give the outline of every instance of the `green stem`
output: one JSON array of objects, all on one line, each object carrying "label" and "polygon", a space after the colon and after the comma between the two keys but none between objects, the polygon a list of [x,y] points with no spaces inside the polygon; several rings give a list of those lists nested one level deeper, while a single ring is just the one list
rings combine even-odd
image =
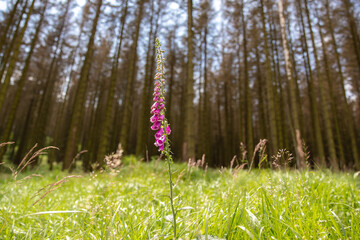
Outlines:
[{"label": "green stem", "polygon": [[169,156],[167,156],[168,167],[169,177],[170,196],[171,207],[172,209],[173,221],[174,239],[176,239],[176,213],[174,208],[173,197],[173,188],[172,177],[171,166],[171,162]]}]

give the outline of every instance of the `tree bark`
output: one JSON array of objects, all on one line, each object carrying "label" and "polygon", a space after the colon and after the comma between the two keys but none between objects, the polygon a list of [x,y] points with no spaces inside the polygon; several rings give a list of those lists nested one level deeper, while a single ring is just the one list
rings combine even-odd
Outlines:
[{"label": "tree bark", "polygon": [[325,127],[325,131],[327,139],[328,144],[328,148],[330,155],[330,163],[334,170],[338,170],[339,168],[339,163],[337,162],[337,158],[335,150],[335,146],[333,134],[331,121],[328,106],[329,108],[330,102],[328,96],[325,89],[326,85],[324,82],[323,77],[321,73],[321,70],[316,47],[314,35],[313,33],[311,20],[309,11],[308,6],[308,1],[304,0],[305,2],[305,11],[308,22],[309,31],[310,33],[313,50],[313,52],[315,60],[316,69],[318,77],[320,90],[320,96],[322,103],[322,114],[324,115]]},{"label": "tree bark", "polygon": [[290,57],[288,43],[286,33],[285,21],[283,5],[283,0],[278,0],[279,14],[283,46],[285,61],[286,70],[289,87],[290,95],[290,108],[292,113],[293,131],[293,135],[296,136],[294,140],[296,152],[296,160],[297,166],[300,170],[306,166],[305,161],[304,154],[301,142],[298,142],[296,139],[301,139],[301,132],[299,120],[299,116],[298,111],[299,107],[297,103],[296,86],[295,80],[293,76],[292,69],[293,69],[292,64]]},{"label": "tree bark", "polygon": [[343,144],[343,140],[341,135],[339,123],[339,114],[338,112],[335,104],[336,102],[334,94],[333,83],[332,85],[333,80],[330,75],[329,63],[327,55],[326,48],[323,35],[319,21],[318,23],[319,33],[320,37],[323,54],[324,65],[325,69],[325,74],[326,78],[329,88],[329,101],[331,113],[332,117],[333,116],[335,128],[335,134],[336,138],[335,139],[337,144],[336,144],[339,154],[339,159],[341,163],[346,164],[344,150]]},{"label": "tree bark", "polygon": [[253,138],[253,127],[252,112],[252,108],[253,102],[252,104],[251,90],[249,80],[249,76],[248,55],[247,32],[247,25],[245,19],[244,6],[244,2],[242,1],[241,13],[241,17],[243,37],[243,51],[244,73],[244,81],[245,89],[244,87],[245,92],[244,93],[246,100],[246,132],[245,130],[246,136],[246,145],[248,149],[248,158],[251,160],[254,147]]},{"label": "tree bark", "polygon": [[50,114],[50,109],[53,97],[54,90],[56,81],[56,77],[58,70],[58,61],[61,56],[62,51],[63,53],[63,32],[66,22],[69,11],[71,0],[68,0],[66,4],[64,13],[61,16],[60,22],[56,38],[55,49],[50,65],[47,75],[46,80],[44,91],[43,98],[41,102],[39,111],[38,115],[39,117],[37,121],[34,133],[34,136],[36,136],[36,141],[39,145],[39,147],[45,147],[46,133],[46,128]]},{"label": "tree bark", "polygon": [[116,87],[118,74],[118,69],[119,61],[121,53],[123,39],[124,29],[128,12],[128,0],[126,0],[123,14],[121,18],[121,26],[119,40],[117,46],[117,50],[115,54],[111,71],[109,91],[108,95],[106,99],[105,114],[103,122],[100,127],[100,133],[99,144],[97,152],[97,159],[101,165],[103,164],[102,159],[104,159],[105,154],[109,144],[110,134],[110,129],[113,116],[114,100]]},{"label": "tree bark", "polygon": [[274,92],[272,80],[272,74],[271,70],[270,57],[268,43],[268,36],[266,28],[266,24],[264,8],[264,0],[260,0],[262,29],[264,40],[264,48],[266,60],[266,95],[268,103],[269,125],[270,131],[270,135],[269,137],[271,141],[271,152],[274,153],[278,150],[278,136],[276,118],[276,110]]},{"label": "tree bark", "polygon": [[187,42],[188,52],[187,56],[188,60],[187,67],[187,81],[186,85],[185,106],[185,132],[184,145],[186,149],[183,153],[183,159],[195,159],[195,145],[194,122],[194,113],[195,115],[193,103],[194,95],[194,91],[193,84],[194,86],[193,71],[193,29],[192,31],[193,23],[192,14],[193,11],[192,0],[188,0],[187,3],[188,20],[187,31],[188,35]]},{"label": "tree bark", "polygon": [[77,150],[78,138],[80,131],[79,131],[82,114],[84,110],[84,104],[85,102],[88,77],[90,70],[92,55],[93,57],[95,35],[97,31],[97,26],[99,19],[101,11],[101,7],[103,2],[102,0],[97,0],[96,14],[93,23],[91,31],[91,35],[87,46],[87,50],[82,68],[81,70],[79,82],[76,93],[74,106],[73,111],[71,118],[71,122],[69,130],[69,134],[66,145],[64,162],[63,163],[63,170],[66,170],[70,168],[74,157],[75,151]]},{"label": "tree bark", "polygon": [[131,125],[132,109],[131,109],[133,105],[131,99],[133,91],[133,87],[136,75],[137,50],[140,28],[143,12],[144,0],[138,0],[138,9],[139,9],[137,17],[136,24],[135,36],[133,40],[133,43],[130,55],[130,59],[128,76],[126,85],[126,89],[123,107],[124,111],[122,120],[122,124],[120,136],[120,142],[126,153],[128,150],[128,145],[130,130]]},{"label": "tree bark", "polygon": [[345,83],[342,67],[340,60],[340,55],[338,51],[338,47],[337,42],[335,36],[334,29],[332,24],[332,20],[330,14],[329,0],[326,0],[325,6],[326,10],[326,16],[329,29],[331,37],[335,55],[338,71],[340,78],[341,90],[340,88],[342,98],[343,98],[344,103],[344,107],[346,116],[345,117],[348,129],[348,132],[350,136],[351,142],[351,147],[353,156],[353,160],[355,164],[356,169],[359,170],[360,168],[360,162],[359,155],[356,138],[355,133],[356,133],[354,119],[351,113],[349,104],[346,96]]},{"label": "tree bark", "polygon": [[[25,64],[22,71],[21,76],[18,82],[18,85],[14,100],[11,109],[6,125],[5,131],[2,137],[1,142],[5,142],[9,140],[10,135],[14,120],[18,107],[23,90],[24,84],[26,79],[30,64],[31,59],[36,45],[43,21],[44,21],[44,16],[46,9],[48,1],[49,0],[46,0],[42,9],[41,13],[40,18],[30,45],[30,50],[25,61]],[[1,157],[1,151],[0,153],[0,159]]]},{"label": "tree bark", "polygon": [[18,5],[22,0],[16,0],[16,1],[13,7],[10,12],[9,17],[6,24],[5,29],[2,33],[2,35],[0,39],[0,52],[1,54],[4,45],[6,41],[7,35],[10,28],[13,23],[13,22]]},{"label": "tree bark", "polygon": [[149,128],[149,124],[148,124],[150,116],[149,116],[151,97],[151,92],[152,88],[151,85],[153,76],[152,75],[152,71],[154,59],[154,53],[155,51],[154,44],[157,32],[158,24],[159,13],[160,7],[157,12],[155,18],[155,30],[153,24],[154,20],[154,3],[152,0],[152,5],[150,21],[150,28],[148,40],[147,53],[146,59],[145,70],[144,85],[142,95],[142,101],[140,117],[138,128],[137,136],[136,149],[136,154],[139,155],[145,156],[145,149]]},{"label": "tree bark", "polygon": [[305,68],[308,69],[309,78],[307,84],[308,82],[308,87],[310,102],[311,114],[314,132],[315,132],[316,151],[318,154],[320,167],[324,167],[326,166],[324,149],[322,132],[321,132],[319,116],[318,107],[316,100],[316,95],[313,76],[312,71],[310,65],[310,59],[309,55],[308,46],[305,36],[306,36],[306,31],[303,17],[302,12],[302,7],[301,0],[297,0],[298,5],[297,7],[300,18],[301,28],[301,32],[303,47],[303,51],[305,55],[306,52],[306,58],[304,58],[305,64]]},{"label": "tree bark", "polygon": [[[24,25],[21,30],[20,34],[17,39],[16,44],[14,47],[13,55],[12,56],[6,73],[3,85],[1,86],[0,95],[0,112],[3,107],[4,100],[6,95],[6,92],[9,86],[11,77],[12,77],[20,51],[20,47],[26,30],[31,16],[33,11],[36,0],[33,0],[31,5],[28,11],[26,19]],[[1,80],[1,75],[0,78]]]}]

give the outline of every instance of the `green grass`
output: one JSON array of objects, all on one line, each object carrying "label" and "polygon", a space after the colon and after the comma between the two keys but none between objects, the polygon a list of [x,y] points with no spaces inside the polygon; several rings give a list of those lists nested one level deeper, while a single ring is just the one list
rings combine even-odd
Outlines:
[{"label": "green grass", "polygon": [[[186,208],[178,212],[178,237],[182,239],[309,239],[357,239],[360,235],[360,177],[354,177],[354,173],[336,173],[316,171],[296,171],[286,172],[265,170],[248,172],[241,170],[235,174],[228,170],[194,170],[188,174],[186,165],[175,164],[174,182],[178,181],[175,191],[177,208]],[[44,193],[36,195],[38,190],[65,177],[66,173],[58,171],[50,172],[40,169],[42,176],[16,182],[8,175],[0,174],[0,239],[172,239],[172,227],[168,217],[171,213],[168,196],[168,187],[166,167],[163,162],[158,163],[154,162],[148,163],[135,163],[122,167],[118,173],[110,173],[82,174],[82,178],[70,178],[57,189],[49,193],[33,207],[33,203]],[[18,180],[34,172],[19,175]]]}]

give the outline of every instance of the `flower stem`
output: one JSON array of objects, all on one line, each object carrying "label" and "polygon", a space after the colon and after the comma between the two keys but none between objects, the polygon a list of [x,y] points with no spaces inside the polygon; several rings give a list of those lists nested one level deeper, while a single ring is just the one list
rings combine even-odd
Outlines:
[{"label": "flower stem", "polygon": [[[173,218],[173,225],[174,239],[176,239],[176,212],[174,206],[173,191],[173,187],[171,165],[173,162],[171,154],[170,143],[168,136],[171,131],[169,125],[165,116],[165,105],[161,109],[160,115],[162,116],[161,126],[162,130],[160,134],[161,137],[156,137],[157,140],[155,145],[159,147],[159,151],[160,151],[166,156],[166,160],[168,163],[169,182],[170,192],[170,199]],[[157,86],[155,89],[155,94],[159,94],[160,98],[159,102],[154,103],[158,105],[158,103],[165,104],[164,87],[165,82],[164,78],[164,63],[163,52],[161,49],[161,45],[158,38],[156,40],[156,51],[158,55],[156,57],[158,65],[157,68],[157,72],[155,79],[158,79]],[[156,95],[155,100],[158,101],[157,98],[158,95]],[[165,142],[161,142],[163,141],[162,137],[164,137]],[[156,118],[156,114],[152,117]],[[155,104],[155,111],[157,107]],[[160,100],[163,102],[161,103]]]},{"label": "flower stem", "polygon": [[173,223],[174,239],[176,239],[176,213],[174,208],[173,195],[173,184],[172,179],[171,162],[169,158],[167,159],[168,165],[169,179],[170,195],[170,199],[172,211],[173,219]]}]

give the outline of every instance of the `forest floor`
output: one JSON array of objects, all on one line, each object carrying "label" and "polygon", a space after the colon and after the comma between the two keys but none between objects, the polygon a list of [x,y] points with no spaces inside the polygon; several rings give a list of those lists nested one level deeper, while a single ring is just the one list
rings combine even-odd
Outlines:
[{"label": "forest floor", "polygon": [[[239,169],[206,169],[190,168],[185,164],[174,164],[174,175],[177,216],[178,239],[357,239],[360,235],[360,177],[353,173],[333,173],[329,171],[288,171],[254,170],[250,172]],[[116,172],[108,170],[95,173],[66,173],[56,170],[49,172],[43,167],[23,173],[15,179],[9,174],[0,173],[0,239],[172,239],[171,211],[168,196],[169,192],[167,169],[164,162],[154,161],[146,163],[129,160]],[[32,174],[40,174],[28,178],[22,179]]]}]

